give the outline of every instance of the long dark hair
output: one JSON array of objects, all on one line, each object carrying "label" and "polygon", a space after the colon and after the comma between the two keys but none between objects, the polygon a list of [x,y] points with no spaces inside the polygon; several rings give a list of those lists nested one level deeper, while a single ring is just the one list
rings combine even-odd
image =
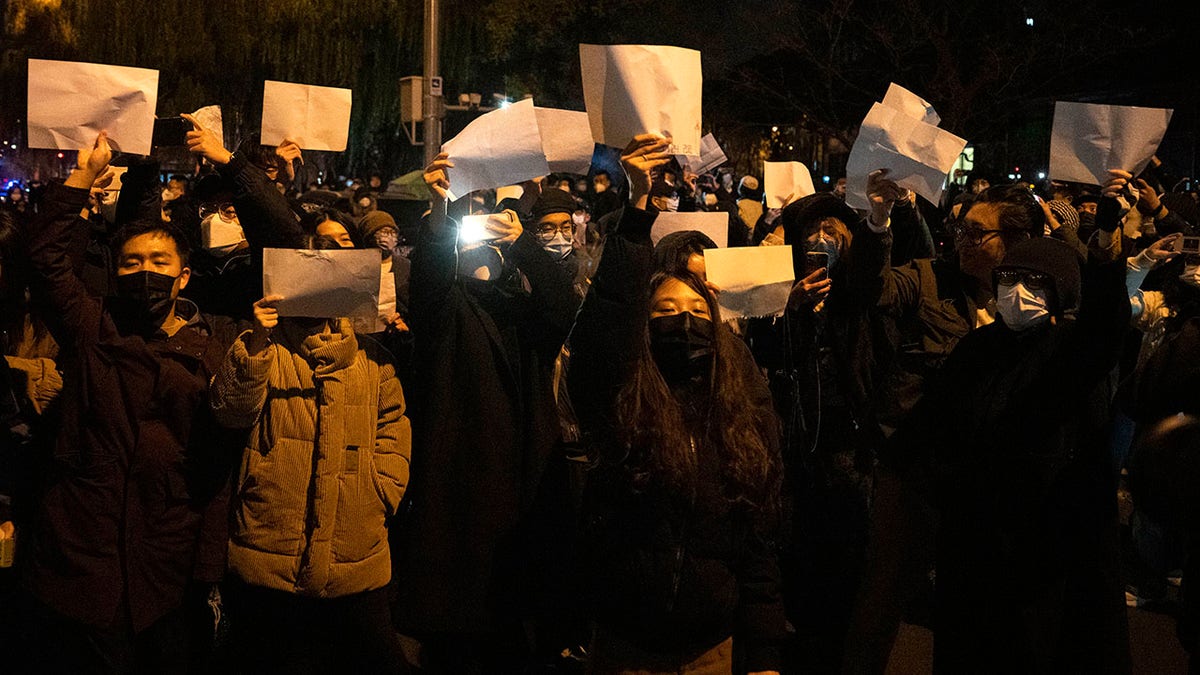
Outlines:
[{"label": "long dark hair", "polygon": [[651,355],[649,329],[644,329],[637,359],[631,376],[619,393],[616,410],[619,440],[626,453],[622,464],[637,491],[660,485],[685,496],[695,494],[697,465],[692,443],[712,445],[720,457],[722,486],[728,500],[771,512],[777,508],[781,474],[777,448],[779,421],[768,398],[754,401],[752,377],[758,376],[738,354],[737,338],[721,322],[718,305],[706,286],[695,275],[676,272],[654,273],[649,284],[646,306],[656,290],[669,280],[678,280],[705,298],[715,328],[714,358],[706,389],[700,397],[698,414],[686,415],[680,400],[672,392]]}]

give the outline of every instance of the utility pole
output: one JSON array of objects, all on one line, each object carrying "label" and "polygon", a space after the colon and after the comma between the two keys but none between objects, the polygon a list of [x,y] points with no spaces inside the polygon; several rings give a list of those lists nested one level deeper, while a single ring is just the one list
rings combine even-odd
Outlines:
[{"label": "utility pole", "polygon": [[439,67],[440,23],[438,0],[424,0],[424,70],[423,85],[424,91],[423,122],[425,165],[429,165],[441,150],[443,106],[441,79],[438,75]]}]

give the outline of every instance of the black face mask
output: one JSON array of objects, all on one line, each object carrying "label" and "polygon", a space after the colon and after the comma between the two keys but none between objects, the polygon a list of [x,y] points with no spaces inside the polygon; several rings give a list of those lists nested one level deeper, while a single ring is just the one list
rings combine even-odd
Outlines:
[{"label": "black face mask", "polygon": [[650,319],[649,324],[651,353],[660,371],[668,383],[679,383],[693,378],[706,376],[710,371],[714,353],[715,329],[712,321],[685,312]]},{"label": "black face mask", "polygon": [[562,258],[556,261],[559,268],[563,270],[574,280],[578,273],[580,261],[576,253],[572,251]]},{"label": "black face mask", "polygon": [[1096,230],[1095,218],[1095,214],[1087,212],[1079,212],[1079,218],[1078,235],[1080,239],[1086,242]]},{"label": "black face mask", "polygon": [[159,329],[166,320],[174,306],[172,291],[177,278],[150,271],[134,273],[116,276],[115,295],[112,305],[113,317],[124,331],[147,335]]}]

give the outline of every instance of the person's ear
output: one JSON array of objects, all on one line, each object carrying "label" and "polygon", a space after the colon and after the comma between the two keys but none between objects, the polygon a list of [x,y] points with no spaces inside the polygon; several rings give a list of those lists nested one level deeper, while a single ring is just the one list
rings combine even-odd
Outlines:
[{"label": "person's ear", "polygon": [[191,271],[189,267],[183,267],[178,278],[178,287],[181,292],[184,289],[188,283],[190,279],[190,275]]}]

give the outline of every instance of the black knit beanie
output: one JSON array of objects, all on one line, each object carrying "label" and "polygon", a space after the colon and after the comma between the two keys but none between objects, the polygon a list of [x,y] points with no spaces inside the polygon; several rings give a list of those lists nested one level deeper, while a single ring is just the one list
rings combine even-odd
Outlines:
[{"label": "black knit beanie", "polygon": [[1009,249],[997,270],[1016,268],[1039,272],[1049,275],[1054,281],[1055,296],[1057,300],[1056,315],[1073,314],[1079,307],[1081,292],[1081,272],[1078,253],[1069,245],[1059,240],[1045,237],[1038,237],[1020,242]]},{"label": "black knit beanie", "polygon": [[546,215],[556,213],[573,214],[577,208],[577,202],[573,196],[565,191],[555,188],[548,188],[543,190],[533,207],[532,215],[535,222],[539,220]]}]

